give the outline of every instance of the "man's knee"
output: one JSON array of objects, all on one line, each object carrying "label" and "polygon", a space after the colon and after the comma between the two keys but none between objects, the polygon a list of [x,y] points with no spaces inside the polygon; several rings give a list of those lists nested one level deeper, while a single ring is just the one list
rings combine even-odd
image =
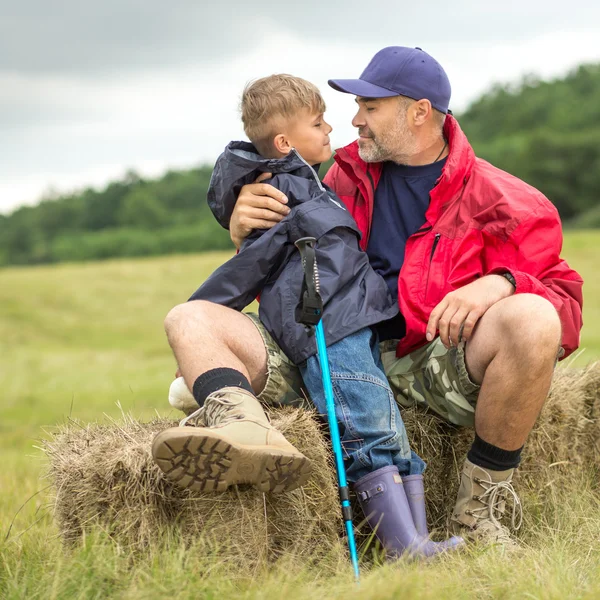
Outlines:
[{"label": "man's knee", "polygon": [[549,301],[535,294],[517,294],[495,304],[486,312],[466,348],[466,362],[468,371],[474,382],[481,383],[485,372],[490,363],[500,354],[506,352],[515,359],[519,360],[521,365],[529,371],[537,371],[538,367],[542,368],[553,363],[559,350],[561,339],[561,324],[557,311]]},{"label": "man's knee", "polygon": [[559,350],[561,339],[561,324],[557,311],[549,301],[540,296],[532,294],[518,294],[508,299],[499,315],[498,329],[501,336],[515,349],[521,349],[533,360],[539,360],[544,363],[548,360],[554,360]]},{"label": "man's knee", "polygon": [[171,309],[165,318],[164,323],[164,327],[168,337],[170,338],[174,335],[183,330],[189,328],[191,323],[206,320],[210,311],[210,307],[211,303],[201,300],[188,302],[177,305]]}]

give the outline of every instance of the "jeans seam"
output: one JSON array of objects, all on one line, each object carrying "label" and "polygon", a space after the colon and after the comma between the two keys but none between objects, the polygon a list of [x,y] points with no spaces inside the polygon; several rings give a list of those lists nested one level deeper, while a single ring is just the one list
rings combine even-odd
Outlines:
[{"label": "jeans seam", "polygon": [[[389,387],[388,392],[388,398],[390,402],[390,420],[391,430],[397,431],[396,420],[396,410],[399,414],[399,409],[395,399],[394,395]],[[400,414],[401,421],[403,421]]]},{"label": "jeans seam", "polygon": [[362,450],[362,446],[356,451],[355,455],[356,459],[357,460],[361,463],[363,467],[367,467],[367,468],[371,466],[371,463],[367,458],[365,454]]},{"label": "jeans seam", "polygon": [[393,445],[394,444],[399,441],[400,437],[400,434],[397,430],[394,434],[388,441],[379,443],[381,444],[379,445],[383,447],[388,447]]},{"label": "jeans seam", "polygon": [[[353,436],[357,436],[358,434],[353,425],[350,416],[350,408],[345,401],[343,395],[339,391],[339,390],[332,380],[332,384],[334,395],[338,402],[340,406],[343,417],[344,425],[346,428]],[[362,448],[362,443],[359,442],[359,449]]]},{"label": "jeans seam", "polygon": [[380,379],[380,378],[365,373],[355,374],[349,374],[336,372],[332,372],[331,375],[332,380],[361,381],[367,382],[389,390],[389,383]]}]

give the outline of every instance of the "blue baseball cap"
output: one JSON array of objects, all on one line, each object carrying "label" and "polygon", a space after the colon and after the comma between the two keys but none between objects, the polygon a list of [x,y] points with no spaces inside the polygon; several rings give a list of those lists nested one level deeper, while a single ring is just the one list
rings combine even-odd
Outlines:
[{"label": "blue baseball cap", "polygon": [[418,100],[427,98],[435,109],[448,114],[451,91],[450,82],[442,66],[432,57],[420,48],[411,48],[392,45],[381,50],[376,54],[358,79],[332,79],[327,82],[335,90],[367,98],[381,98],[402,95]]}]

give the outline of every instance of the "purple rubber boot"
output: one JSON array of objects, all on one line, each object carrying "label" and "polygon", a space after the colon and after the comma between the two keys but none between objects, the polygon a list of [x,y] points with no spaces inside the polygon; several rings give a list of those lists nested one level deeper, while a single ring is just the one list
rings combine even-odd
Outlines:
[{"label": "purple rubber boot", "polygon": [[[424,538],[429,539],[429,533],[427,525],[423,478],[423,475],[402,476],[402,481],[417,533]],[[453,537],[437,544],[444,546],[444,549],[448,550],[464,544],[464,540],[459,537]]]},{"label": "purple rubber boot", "polygon": [[[430,557],[434,555],[454,548],[457,544],[442,544],[433,542],[417,532],[406,493],[397,466],[387,466],[367,475],[354,484],[354,489],[367,520],[389,555],[398,557],[406,552],[415,557]],[[452,538],[458,540],[462,544],[462,538]]]}]

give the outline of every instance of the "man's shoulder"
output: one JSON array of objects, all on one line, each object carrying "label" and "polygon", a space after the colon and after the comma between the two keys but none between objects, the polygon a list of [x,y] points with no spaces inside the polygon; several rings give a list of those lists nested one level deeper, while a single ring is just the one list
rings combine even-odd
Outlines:
[{"label": "man's shoulder", "polygon": [[467,187],[469,191],[469,199],[481,207],[502,204],[512,211],[522,211],[529,214],[536,209],[546,208],[552,211],[556,211],[554,206],[541,191],[519,178],[493,165],[484,159],[476,158]]}]

